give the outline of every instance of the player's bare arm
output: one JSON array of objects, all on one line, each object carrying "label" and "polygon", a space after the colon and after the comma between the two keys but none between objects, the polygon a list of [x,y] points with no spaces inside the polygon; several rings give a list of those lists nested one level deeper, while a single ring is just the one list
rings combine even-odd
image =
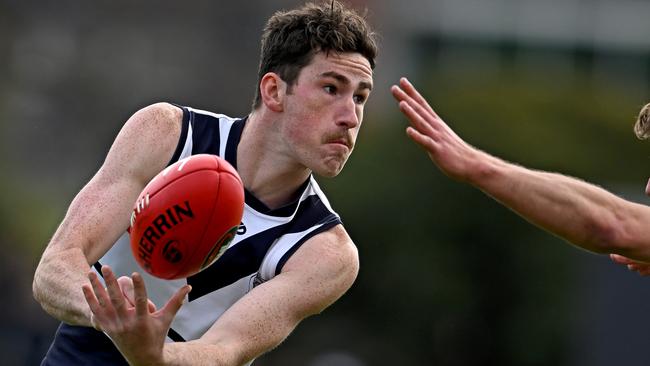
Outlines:
[{"label": "player's bare arm", "polygon": [[[140,312],[125,304],[118,294],[112,295],[97,284],[94,289],[95,296],[87,284],[85,291],[90,303],[94,303],[94,309],[101,302],[121,310],[110,310],[101,314],[100,325],[111,337],[122,353],[132,365],[242,365],[279,345],[305,317],[319,313],[345,293],[355,280],[359,266],[357,249],[341,225],[308,239],[288,261],[279,275],[256,287],[226,311],[210,329],[199,339],[190,342],[172,343],[163,343],[167,329],[161,330],[161,326],[168,326],[189,289],[183,286],[163,309],[155,313],[145,311],[146,295],[139,276],[134,277],[136,309],[140,303]],[[110,275],[105,279],[113,281],[115,276]]]},{"label": "player's bare arm", "polygon": [[650,238],[646,235],[650,222],[650,207],[624,200],[599,187],[580,180],[559,174],[533,170],[503,161],[471,146],[458,137],[453,131],[433,110],[428,103],[408,80],[402,78],[398,86],[393,86],[391,90],[401,109],[412,125],[406,129],[408,136],[427,151],[432,161],[445,173],[455,179],[472,184],[533,223],[557,235],[582,248],[599,253],[615,253],[640,261],[650,262]]},{"label": "player's bare arm", "polygon": [[35,273],[33,285],[34,296],[44,309],[53,316],[69,324],[90,325],[90,311],[81,291],[82,284],[88,283],[87,274],[90,266],[100,258],[126,229],[134,201],[148,180],[165,167],[172,155],[180,135],[182,111],[170,104],[160,103],[145,108],[135,113],[125,124],[115,140],[101,168],[74,198],[62,222],[45,250]]}]

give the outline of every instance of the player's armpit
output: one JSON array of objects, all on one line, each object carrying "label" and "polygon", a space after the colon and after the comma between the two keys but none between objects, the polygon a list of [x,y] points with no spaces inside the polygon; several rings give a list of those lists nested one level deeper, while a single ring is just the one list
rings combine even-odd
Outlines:
[{"label": "player's armpit", "polygon": [[357,249],[343,228],[339,225],[306,241],[286,263],[281,273],[272,279],[256,287],[226,311],[200,340],[183,343],[166,343],[165,349],[166,364],[175,364],[202,365],[209,360],[211,365],[238,365],[243,364],[274,348],[282,342],[304,318],[322,311],[345,293],[353,283],[358,273],[359,263]]}]

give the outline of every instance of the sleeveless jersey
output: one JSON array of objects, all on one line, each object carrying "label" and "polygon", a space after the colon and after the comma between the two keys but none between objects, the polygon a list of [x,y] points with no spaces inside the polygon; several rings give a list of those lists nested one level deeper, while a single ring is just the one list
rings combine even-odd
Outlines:
[{"label": "sleeveless jersey", "polygon": [[[149,275],[138,266],[131,251],[128,234],[123,235],[95,266],[96,271],[104,264],[109,264],[117,276],[129,275],[135,271],[142,273],[149,297],[159,309],[185,283],[192,285],[192,291],[172,322],[167,341],[181,341],[197,339],[233,304],[255,286],[271,279],[280,272],[288,259],[306,240],[341,223],[341,219],[333,210],[314,178],[310,176],[300,189],[301,193],[299,199],[285,206],[271,210],[249,192],[245,190],[245,204],[242,222],[230,246],[216,262],[201,272],[186,279],[172,280],[162,280]],[[179,143],[169,165],[190,155],[202,153],[214,154],[224,158],[236,168],[237,164],[237,148],[247,118],[235,119],[223,115],[182,106],[183,113],[182,131]],[[86,338],[88,332],[102,333],[86,327],[74,327],[62,324],[45,361],[62,358],[65,362],[43,363],[48,365],[71,364],[81,359],[63,359],[62,353],[75,355],[76,351],[70,351],[70,342],[74,343],[75,334]],[[87,348],[77,351],[85,352]]]}]

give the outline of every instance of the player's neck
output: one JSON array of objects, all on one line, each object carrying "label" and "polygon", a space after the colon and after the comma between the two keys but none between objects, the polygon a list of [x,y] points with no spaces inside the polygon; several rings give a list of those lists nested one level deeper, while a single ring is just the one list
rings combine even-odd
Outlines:
[{"label": "player's neck", "polygon": [[271,123],[261,120],[262,115],[254,112],[249,117],[244,128],[237,152],[237,169],[247,190],[271,209],[281,207],[295,200],[299,194],[298,190],[312,172],[310,170],[293,159],[286,153],[282,141],[278,141],[278,136]]}]

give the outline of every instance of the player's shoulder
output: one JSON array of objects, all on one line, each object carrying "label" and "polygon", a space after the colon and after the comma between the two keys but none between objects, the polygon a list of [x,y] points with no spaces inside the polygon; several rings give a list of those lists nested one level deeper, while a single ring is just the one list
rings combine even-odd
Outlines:
[{"label": "player's shoulder", "polygon": [[104,165],[102,171],[112,172],[126,169],[131,172],[145,183],[166,166],[177,146],[182,129],[182,121],[183,111],[169,103],[154,103],[138,110],[130,116],[121,129],[115,140]]},{"label": "player's shoulder", "polygon": [[320,267],[328,267],[328,271],[342,275],[346,275],[350,280],[354,280],[358,271],[359,263],[358,249],[342,224],[338,224],[313,236],[305,242],[298,252],[306,257],[310,257],[317,260]]},{"label": "player's shoulder", "polygon": [[338,224],[325,231],[315,236],[315,238],[323,243],[323,246],[339,256],[344,256],[353,261],[358,261],[358,251],[356,246],[342,224]]},{"label": "player's shoulder", "polygon": [[146,123],[146,122],[162,124],[171,124],[169,125],[177,124],[183,119],[183,109],[170,103],[164,102],[157,102],[141,108],[135,112],[131,118]]},{"label": "player's shoulder", "polygon": [[282,271],[291,277],[292,273],[295,278],[305,279],[311,284],[304,287],[310,291],[316,291],[315,298],[322,298],[314,303],[314,312],[321,312],[324,304],[330,304],[344,294],[352,285],[356,279],[359,271],[359,258],[357,249],[352,240],[340,223],[314,236],[307,240],[287,262]]},{"label": "player's shoulder", "polygon": [[182,109],[172,104],[164,102],[158,102],[146,106],[139,109],[131,115],[124,125],[122,131],[126,134],[133,136],[136,142],[143,145],[149,144],[162,144],[171,149],[175,147],[182,130],[183,113]]},{"label": "player's shoulder", "polygon": [[183,110],[169,103],[160,102],[148,105],[137,110],[127,119],[122,128],[121,134],[128,135],[133,135],[135,139],[145,144],[148,139],[154,142],[158,139],[168,135],[172,140],[180,133],[183,116]]}]

